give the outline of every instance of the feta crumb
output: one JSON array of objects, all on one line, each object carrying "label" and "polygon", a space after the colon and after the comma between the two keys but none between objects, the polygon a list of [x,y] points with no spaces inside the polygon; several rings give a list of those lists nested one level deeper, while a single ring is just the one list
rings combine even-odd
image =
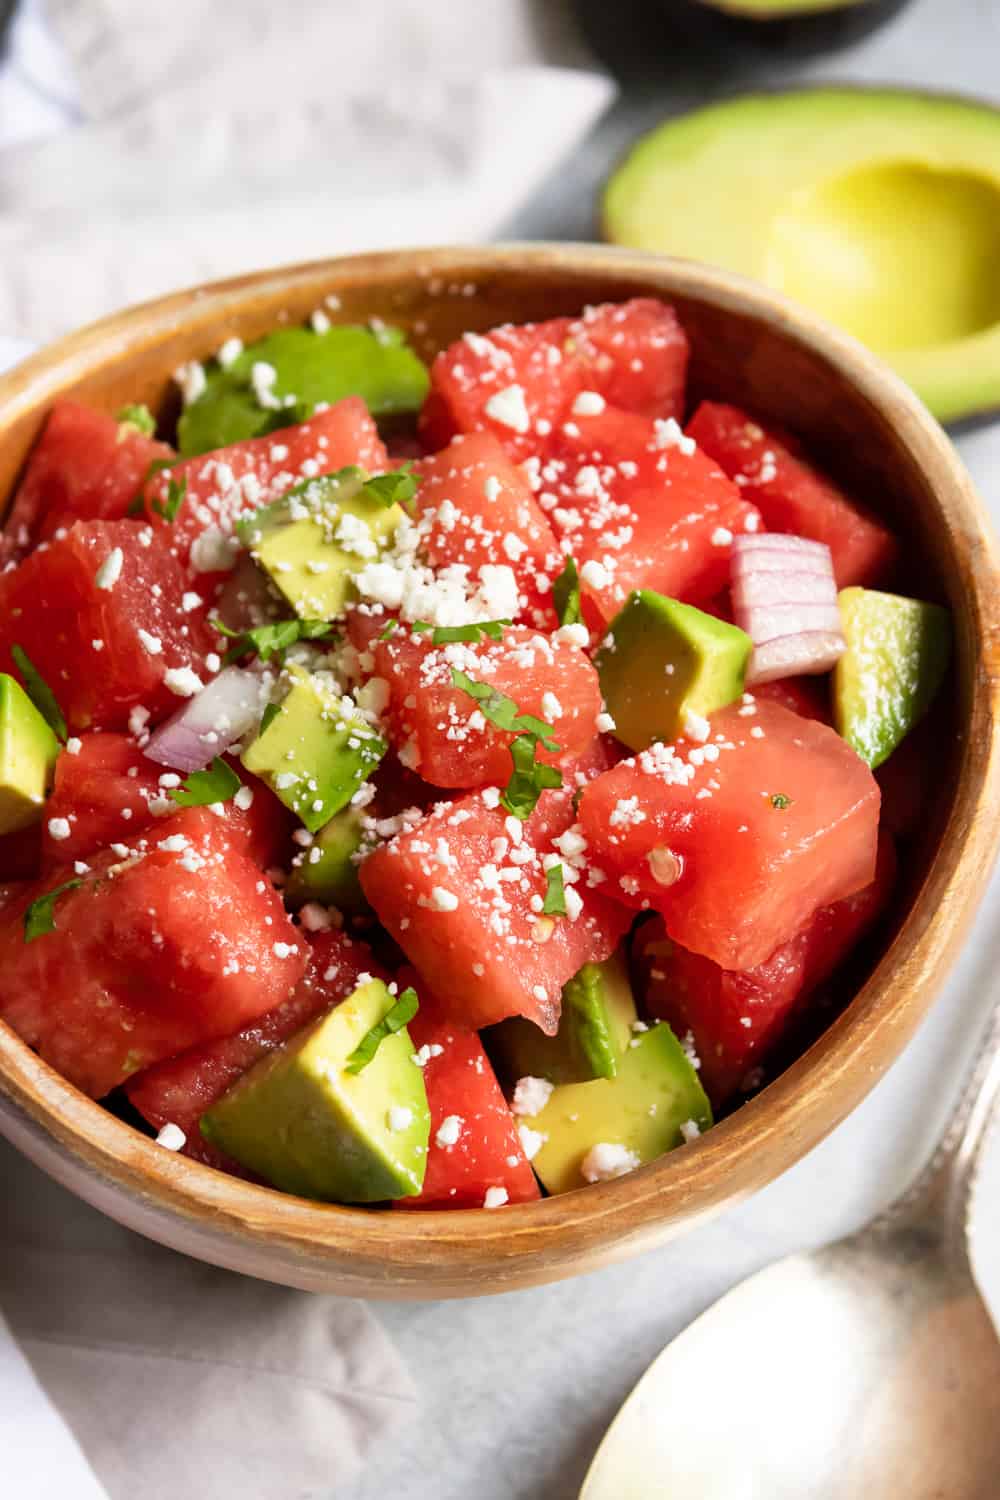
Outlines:
[{"label": "feta crumb", "polygon": [[597,415],[603,412],[606,404],[604,399],[599,393],[592,391],[582,391],[577,396],[572,407],[572,414],[576,416],[585,415],[583,416]]},{"label": "feta crumb", "polygon": [[425,1044],[413,1054],[413,1060],[415,1064],[421,1068],[426,1066],[428,1062],[442,1054],[444,1049],[440,1044]]},{"label": "feta crumb", "polygon": [[699,1138],[701,1134],[700,1128],[696,1121],[690,1119],[681,1123],[680,1130],[685,1143],[690,1143]]},{"label": "feta crumb", "polygon": [[140,627],[137,632],[140,641],[147,654],[154,656],[158,655],[162,653],[162,642],[160,638]]},{"label": "feta crumb", "polygon": [[164,674],[164,686],[175,696],[187,698],[193,697],[203,688],[204,684],[196,672],[190,666],[168,669]]},{"label": "feta crumb", "polygon": [[95,584],[98,589],[110,591],[117,582],[122,572],[124,561],[124,555],[121,547],[114,547],[99,567],[95,575]]},{"label": "feta crumb", "polygon": [[590,635],[586,625],[579,623],[565,624],[553,633],[552,638],[557,644],[568,644],[583,648],[589,644]]},{"label": "feta crumb", "polygon": [[708,719],[687,709],[683,713],[682,727],[686,737],[702,743],[708,739],[711,729]]},{"label": "feta crumb", "polygon": [[616,723],[611,714],[605,711],[598,714],[595,723],[595,727],[598,733],[613,733],[616,728]]},{"label": "feta crumb", "polygon": [[265,409],[280,410],[283,402],[275,395],[273,388],[277,380],[277,372],[273,365],[263,361],[255,361],[251,368],[250,383],[254,397],[259,407]]},{"label": "feta crumb", "polygon": [[292,956],[298,952],[297,946],[280,941],[277,941],[272,944],[272,951],[275,957],[279,959],[285,959]]},{"label": "feta crumb", "polygon": [[190,613],[200,607],[204,602],[201,596],[193,591],[187,591],[182,594],[181,605],[183,613]]},{"label": "feta crumb", "polygon": [[167,837],[157,843],[157,848],[165,852],[172,853],[179,853],[188,848],[189,842],[185,835],[176,834]]},{"label": "feta crumb", "polygon": [[75,736],[69,738],[66,743],[65,748],[67,753],[74,756],[79,754],[82,748],[82,740]]},{"label": "feta crumb", "polygon": [[413,1110],[405,1106],[393,1104],[387,1112],[387,1121],[389,1129],[394,1132],[398,1132],[408,1129],[413,1121]]},{"label": "feta crumb", "polygon": [[543,693],[542,700],[542,711],[546,719],[550,721],[560,719],[563,715],[563,708],[555,694],[548,690]]},{"label": "feta crumb", "polygon": [[175,1122],[167,1122],[160,1130],[156,1137],[156,1144],[172,1151],[180,1151],[186,1143],[186,1134]]},{"label": "feta crumb", "polygon": [[487,1189],[484,1198],[483,1206],[487,1209],[495,1209],[508,1203],[508,1193],[507,1189],[501,1186],[495,1186]]},{"label": "feta crumb", "polygon": [[548,1103],[553,1091],[553,1084],[547,1079],[530,1076],[525,1076],[517,1081],[511,1107],[514,1115],[534,1116],[541,1112]]},{"label": "feta crumb", "polygon": [[434,886],[432,889],[429,904],[430,909],[439,912],[450,912],[456,910],[459,905],[459,899],[454,893],[440,886]]},{"label": "feta crumb", "polygon": [[317,932],[328,930],[335,924],[330,912],[318,902],[308,902],[300,909],[299,916],[301,924],[306,931]]},{"label": "feta crumb", "polygon": [[519,385],[513,384],[493,394],[485,404],[485,412],[487,416],[521,434],[527,433],[530,428],[530,419],[526,403],[524,389]]},{"label": "feta crumb", "polygon": [[685,434],[675,418],[670,417],[666,419],[654,419],[654,444],[656,448],[661,449],[677,448],[684,456],[692,456],[696,450],[696,442]]},{"label": "feta crumb", "polygon": [[713,546],[721,547],[730,545],[733,540],[733,533],[728,529],[720,525],[714,529],[709,540]]},{"label": "feta crumb", "polygon": [[71,826],[67,818],[55,817],[48,820],[48,832],[51,838],[57,841],[62,841],[69,838],[71,834]]},{"label": "feta crumb", "polygon": [[546,1134],[535,1130],[523,1123],[518,1126],[518,1131],[522,1148],[525,1156],[529,1162],[533,1160],[542,1146],[548,1138]]},{"label": "feta crumb", "polygon": [[173,378],[180,390],[184,407],[189,406],[199,399],[206,389],[207,381],[203,366],[198,362],[192,360],[181,365],[174,371]]},{"label": "feta crumb", "polygon": [[500,789],[496,787],[487,787],[482,790],[481,796],[483,803],[487,808],[494,809],[499,805],[501,797]]},{"label": "feta crumb", "polygon": [[442,1122],[436,1133],[435,1142],[439,1147],[446,1148],[454,1146],[460,1138],[465,1123],[461,1116],[452,1114],[446,1117]]},{"label": "feta crumb", "polygon": [[221,345],[216,355],[216,359],[221,368],[226,369],[236,361],[242,353],[244,346],[242,340],[235,336],[231,336]]},{"label": "feta crumb", "polygon": [[640,1165],[640,1160],[637,1154],[623,1145],[614,1143],[597,1143],[588,1151],[581,1164],[580,1170],[584,1180],[590,1183],[609,1180],[626,1174]]},{"label": "feta crumb", "polygon": [[247,811],[253,805],[254,797],[254,791],[250,786],[244,785],[238,789],[233,798],[234,805],[241,811]]},{"label": "feta crumb", "polygon": [[325,312],[321,309],[315,309],[310,316],[310,325],[313,331],[318,334],[323,334],[329,331],[332,326],[331,320]]}]

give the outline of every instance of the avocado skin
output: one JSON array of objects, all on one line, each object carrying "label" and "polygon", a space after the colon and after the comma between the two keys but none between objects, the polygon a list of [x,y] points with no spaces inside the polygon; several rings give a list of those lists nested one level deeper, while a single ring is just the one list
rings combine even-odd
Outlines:
[{"label": "avocado skin", "polygon": [[520,1017],[511,1018],[489,1029],[488,1042],[502,1072],[512,1084],[519,1078],[528,1076],[544,1078],[555,1084],[577,1083],[600,1078],[613,1078],[630,1039],[637,1013],[624,958],[618,953],[602,963],[587,963],[563,988],[559,1030],[553,1038],[545,1035],[535,1023]]}]

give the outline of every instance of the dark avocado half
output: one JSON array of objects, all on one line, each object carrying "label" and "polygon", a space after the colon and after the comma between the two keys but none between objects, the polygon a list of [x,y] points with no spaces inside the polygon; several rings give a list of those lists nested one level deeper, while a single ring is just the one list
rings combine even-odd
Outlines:
[{"label": "dark avocado half", "polygon": [[890,363],[943,422],[971,417],[1000,405],[1000,109],[969,99],[899,90],[827,88],[739,97],[668,121],[640,140],[607,182],[602,202],[605,236],[614,243],[718,264],[764,282],[852,333]]},{"label": "dark avocado half", "polygon": [[743,40],[752,46],[787,54],[802,54],[832,50],[855,42],[887,22],[908,4],[910,0],[666,0],[673,12],[687,16],[690,24],[708,39]]}]

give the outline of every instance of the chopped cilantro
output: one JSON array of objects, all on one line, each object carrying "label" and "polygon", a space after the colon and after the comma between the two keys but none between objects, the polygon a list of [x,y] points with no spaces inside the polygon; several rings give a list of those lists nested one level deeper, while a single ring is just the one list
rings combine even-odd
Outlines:
[{"label": "chopped cilantro", "polygon": [[479,644],[485,638],[497,641],[501,641],[504,627],[513,623],[510,619],[499,619],[461,626],[437,627],[428,622],[418,621],[411,626],[412,633],[432,632],[432,644],[436,646],[459,642]]},{"label": "chopped cilantro", "polygon": [[24,942],[28,943],[49,932],[56,929],[54,906],[59,897],[66,892],[80,887],[84,884],[81,878],[74,878],[56,887],[31,903],[24,913]]},{"label": "chopped cilantro", "polygon": [[217,618],[212,622],[214,629],[238,643],[226,654],[224,661],[228,665],[248,654],[255,654],[266,663],[273,654],[283,652],[298,641],[321,639],[334,633],[334,627],[329,621],[295,618],[253,628],[244,632],[233,630]]},{"label": "chopped cilantro", "polygon": [[388,508],[395,504],[408,506],[415,496],[418,488],[422,481],[421,476],[413,472],[412,461],[408,460],[399,469],[372,477],[364,481],[362,488],[367,494]]},{"label": "chopped cilantro", "polygon": [[399,620],[392,617],[377,638],[381,641],[389,639],[399,627]]},{"label": "chopped cilantro", "polygon": [[418,996],[413,988],[409,987],[402,992],[382,1019],[368,1031],[346,1060],[343,1071],[353,1074],[359,1073],[373,1060],[382,1041],[403,1028],[416,1015],[419,1008]]},{"label": "chopped cilantro", "polygon": [[561,786],[563,778],[559,769],[537,761],[538,736],[530,733],[520,735],[511,742],[510,751],[514,769],[500,802],[513,816],[524,822],[531,815],[543,790]]},{"label": "chopped cilantro", "polygon": [[150,505],[154,513],[158,515],[170,524],[174,522],[187,493],[187,480],[185,476],[179,482],[172,478],[168,481],[167,496],[165,501],[153,500]]},{"label": "chopped cilantro", "polygon": [[152,438],[156,429],[156,421],[148,407],[144,404],[131,404],[125,406],[117,413],[116,421],[121,425],[126,425],[135,429],[142,435]]},{"label": "chopped cilantro", "polygon": [[67,725],[54,694],[20,645],[15,644],[11,648],[11,655],[24,681],[25,690],[30,700],[60,741],[65,742],[67,738]]},{"label": "chopped cilantro", "polygon": [[276,703],[269,703],[265,708],[261,720],[258,734],[263,735],[267,730],[281,711],[281,705]]},{"label": "chopped cilantro", "polygon": [[581,604],[579,576],[576,562],[572,556],[567,556],[564,567],[552,585],[553,602],[561,625],[581,623]]},{"label": "chopped cilantro", "polygon": [[565,916],[567,912],[565,893],[563,865],[559,863],[551,867],[547,873],[547,888],[542,910],[543,914]]},{"label": "chopped cilantro", "polygon": [[771,795],[769,799],[772,807],[779,810],[783,810],[787,808],[791,805],[791,799],[784,794],[777,793]]},{"label": "chopped cilantro", "polygon": [[540,741],[546,750],[553,754],[561,748],[552,738],[552,727],[535,716],[522,714],[514,700],[485,683],[472,679],[458,669],[452,668],[452,684],[475,699],[484,717],[501,730],[532,737]]},{"label": "chopped cilantro", "polygon": [[196,807],[225,802],[231,799],[243,784],[235,770],[219,757],[215,757],[210,768],[190,774],[179,788],[169,792],[169,796],[182,807]]}]

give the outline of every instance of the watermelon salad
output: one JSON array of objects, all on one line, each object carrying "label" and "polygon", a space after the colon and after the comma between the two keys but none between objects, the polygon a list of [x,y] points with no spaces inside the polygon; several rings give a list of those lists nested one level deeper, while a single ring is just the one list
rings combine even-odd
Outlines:
[{"label": "watermelon salad", "polygon": [[924,808],[927,712],[948,668],[949,614],[906,592],[896,537],[786,434],[738,407],[687,395],[688,336],[672,307],[643,297],[540,323],[468,333],[425,367],[399,328],[337,324],[326,309],[247,348],[230,337],[214,356],[177,372],[184,412],[168,433],[141,404],[111,415],[62,399],[49,412],[14,497],[0,553],[0,1018],[74,1086],[193,1160],[309,1199],[410,1209],[495,1208],[618,1176],[693,1141],[786,1063],[838,996],[833,977],[887,910],[898,859]]}]

